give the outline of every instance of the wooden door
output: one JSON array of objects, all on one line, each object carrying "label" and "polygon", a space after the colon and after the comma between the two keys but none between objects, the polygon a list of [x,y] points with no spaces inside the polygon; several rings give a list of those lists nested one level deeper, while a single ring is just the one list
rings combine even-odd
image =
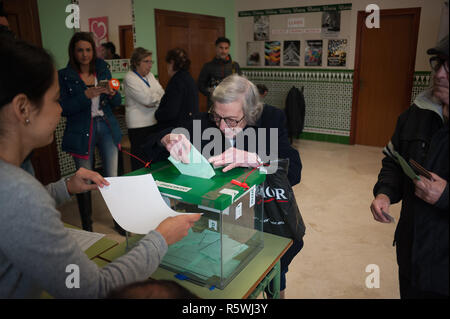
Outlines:
[{"label": "wooden door", "polygon": [[[215,54],[215,40],[220,36],[225,36],[225,19],[222,17],[218,17],[155,9],[156,38],[157,42],[158,70],[159,80],[162,86],[165,88],[169,80],[165,58],[168,51],[176,47],[180,47],[187,51],[191,62],[190,72],[195,81],[197,82],[200,71],[204,64],[214,58]],[[206,97],[199,92],[199,108],[201,112],[206,112],[207,108],[207,104]]]},{"label": "wooden door", "polygon": [[[40,47],[42,47],[41,35],[38,10],[37,5],[37,0],[4,0],[4,9],[8,17],[8,21],[10,25],[10,29],[15,33],[17,37],[28,42]],[[35,172],[36,178],[44,185],[59,180],[60,176],[60,172],[56,144],[55,138],[51,145],[33,151],[32,162]]]},{"label": "wooden door", "polygon": [[398,116],[409,107],[412,89],[420,15],[420,8],[409,8],[406,9],[380,10],[380,28],[366,28],[365,21],[369,13],[358,11],[355,68],[353,90],[352,115],[350,143],[375,146],[386,146],[394,131]]},{"label": "wooden door", "polygon": [[133,30],[132,25],[122,25],[124,26],[119,26],[119,33],[120,51],[120,55],[122,59],[130,59],[132,53],[134,49],[134,45]]}]

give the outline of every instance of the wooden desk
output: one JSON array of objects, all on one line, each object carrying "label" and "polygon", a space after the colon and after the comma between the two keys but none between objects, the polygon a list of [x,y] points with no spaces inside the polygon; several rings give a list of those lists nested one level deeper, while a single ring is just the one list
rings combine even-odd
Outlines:
[{"label": "wooden desk", "polygon": [[[206,287],[200,286],[188,281],[183,281],[174,277],[175,273],[160,267],[150,276],[155,279],[163,279],[174,280],[201,298],[208,299],[229,299],[256,298],[272,280],[274,283],[274,298],[279,298],[280,284],[280,258],[292,244],[292,240],[264,232],[264,247],[236,277],[222,290],[217,288],[211,291]],[[124,242],[98,256],[107,261],[112,261],[126,253],[126,242]],[[132,246],[143,237],[136,235],[129,239],[128,245]]]}]

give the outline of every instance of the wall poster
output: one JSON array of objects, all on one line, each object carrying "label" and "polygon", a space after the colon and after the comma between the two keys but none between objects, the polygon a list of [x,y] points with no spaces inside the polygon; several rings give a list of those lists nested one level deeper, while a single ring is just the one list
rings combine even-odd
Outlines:
[{"label": "wall poster", "polygon": [[340,18],[341,12],[339,11],[326,11],[322,13],[322,34],[326,36],[336,36],[339,34],[340,30]]},{"label": "wall poster", "polygon": [[306,42],[305,55],[305,66],[321,66],[322,64],[322,52],[323,40],[307,40]]},{"label": "wall poster", "polygon": [[100,47],[102,43],[108,42],[108,17],[104,16],[106,17],[100,17],[90,18],[88,19],[89,27],[89,32],[92,32],[95,44],[96,44],[96,52],[98,53]]},{"label": "wall poster", "polygon": [[267,41],[269,42],[265,42],[265,66],[280,66],[280,57],[281,45],[280,41]]},{"label": "wall poster", "polygon": [[346,63],[347,39],[343,39],[335,40],[330,39],[328,42],[328,59],[327,66],[346,66]]},{"label": "wall poster", "polygon": [[262,58],[261,53],[261,49],[262,47],[261,42],[247,42],[247,66],[261,66]]},{"label": "wall poster", "polygon": [[283,65],[286,66],[299,66],[300,64],[300,41],[296,40],[297,41],[284,41],[283,48]]},{"label": "wall poster", "polygon": [[269,31],[270,26],[269,21],[269,16],[254,16],[254,40],[257,41],[265,41],[269,40],[270,30]]}]

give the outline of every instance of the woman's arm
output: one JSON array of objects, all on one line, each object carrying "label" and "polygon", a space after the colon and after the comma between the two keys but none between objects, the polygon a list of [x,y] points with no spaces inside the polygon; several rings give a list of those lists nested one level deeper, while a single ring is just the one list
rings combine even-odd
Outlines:
[{"label": "woman's arm", "polygon": [[150,88],[140,79],[133,75],[134,74],[129,73],[125,78],[124,82],[125,90],[125,95],[127,98],[131,98],[143,106],[148,107],[155,107],[157,103],[159,103],[161,98],[161,94],[158,90]]}]

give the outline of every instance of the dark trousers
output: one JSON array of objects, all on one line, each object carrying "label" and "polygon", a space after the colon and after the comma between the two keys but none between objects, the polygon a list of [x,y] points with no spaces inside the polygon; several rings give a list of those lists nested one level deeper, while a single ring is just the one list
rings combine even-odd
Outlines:
[{"label": "dark trousers", "polygon": [[91,195],[91,191],[79,194],[76,195],[81,219],[82,226],[82,229],[88,231],[92,231],[92,212]]},{"label": "dark trousers", "polygon": [[418,288],[411,285],[411,281],[410,278],[399,273],[399,277],[400,297],[402,299],[446,299],[449,297],[448,296],[432,292],[423,291],[418,289]]},{"label": "dark trousers", "polygon": [[[288,271],[288,267],[294,258],[300,251],[303,247],[304,244],[302,238],[301,240],[297,240],[293,239],[293,243],[291,246],[281,258],[280,263],[281,268],[280,273],[280,291],[281,291],[285,290],[286,286],[286,274]],[[271,298],[272,297],[270,293],[273,289],[272,285],[270,285],[270,290],[266,288],[266,294],[267,292],[269,298]]]},{"label": "dark trousers", "polygon": [[[141,159],[142,161],[147,162],[147,157],[141,146],[147,142],[149,137],[150,136],[158,131],[158,126],[156,125],[140,128],[128,129],[128,136],[130,141],[131,147],[131,154]],[[131,156],[131,164],[132,172],[145,166],[145,164]]]}]

